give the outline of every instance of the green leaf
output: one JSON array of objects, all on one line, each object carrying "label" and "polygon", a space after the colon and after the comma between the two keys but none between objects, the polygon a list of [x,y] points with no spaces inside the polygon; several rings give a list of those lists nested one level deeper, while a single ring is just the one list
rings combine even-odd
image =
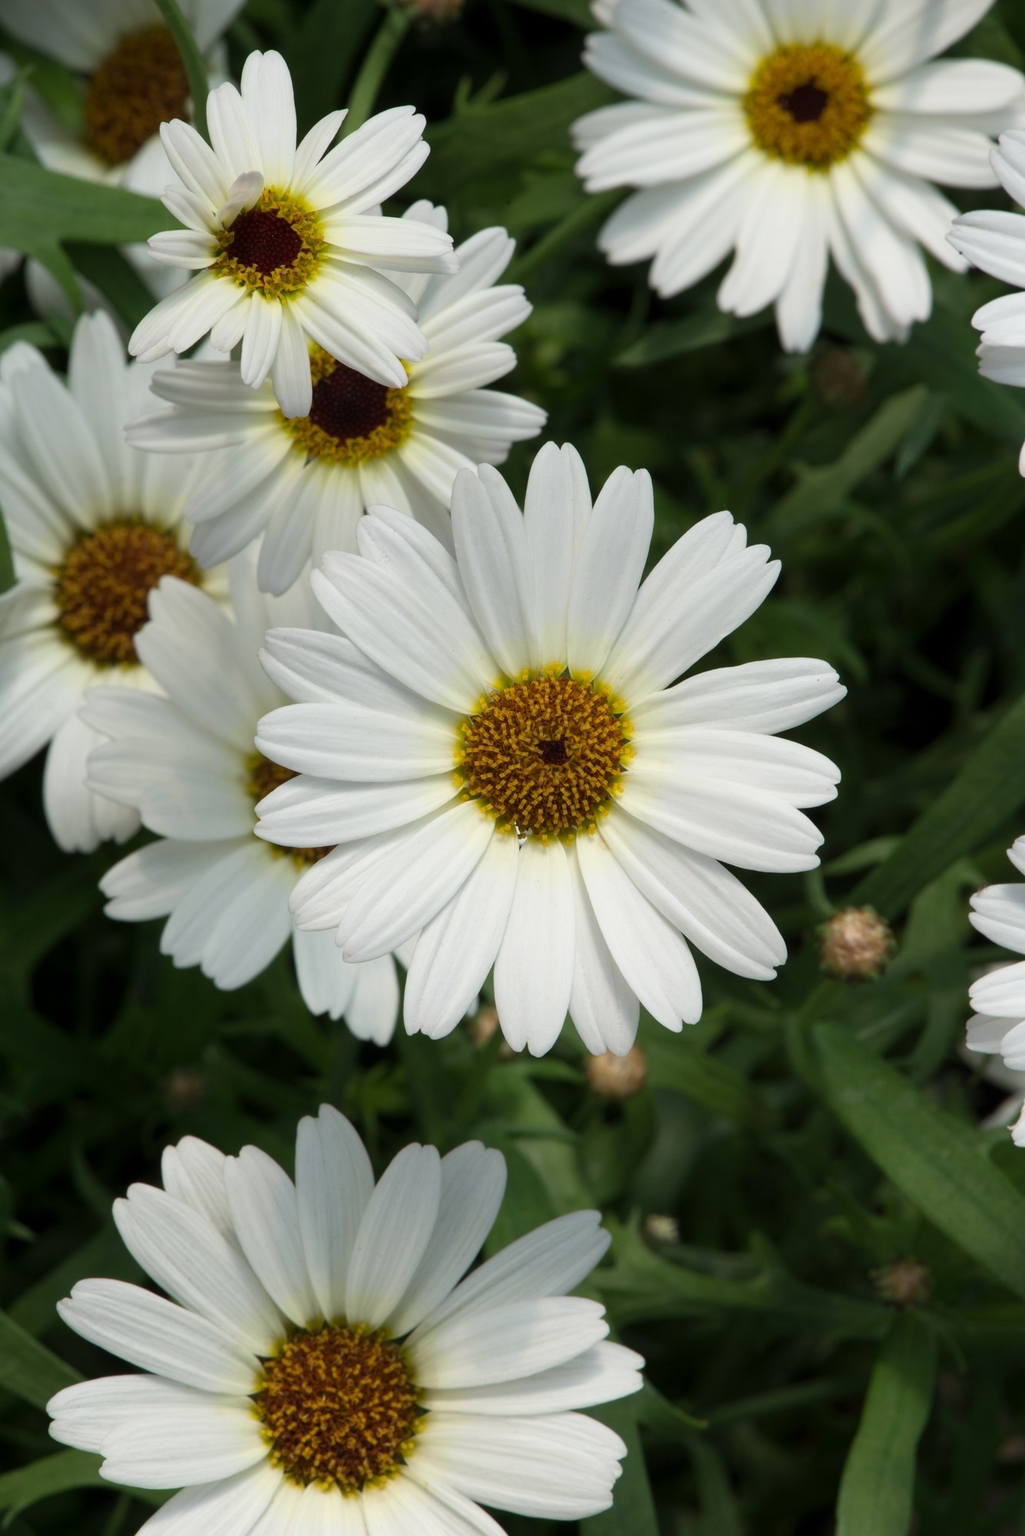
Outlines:
[{"label": "green leaf", "polygon": [[96,1454],[78,1450],[67,1450],[55,1455],[46,1457],[28,1465],[0,1475],[0,1509],[6,1511],[6,1526],[18,1513],[45,1498],[77,1488],[112,1487],[99,1474],[102,1457]]},{"label": "green leaf", "polygon": [[301,132],[333,110],[344,99],[343,92],[356,61],[381,13],[377,0],[313,0],[296,29],[288,56],[297,106],[302,112]]},{"label": "green leaf", "polygon": [[204,138],[208,138],[206,108],[209,83],[206,65],[191,29],[176,0],[154,0],[164,19],[174,39],[186,71],[192,103],[193,122],[197,130]]},{"label": "green leaf", "polygon": [[842,508],[853,490],[870,474],[892,456],[906,437],[914,431],[929,400],[929,392],[925,385],[919,384],[886,400],[870,420],[852,439],[840,457],[831,464],[813,467],[799,466],[800,481],[776,506],[768,520],[766,537],[773,542],[798,533],[828,514]]},{"label": "green leaf", "polygon": [[532,10],[556,17],[588,30],[594,29],[597,25],[591,9],[590,0],[514,0],[514,2]]},{"label": "green leaf", "polygon": [[837,1508],[837,1536],[907,1536],[912,1518],[917,1446],[930,1412],[936,1368],[935,1336],[920,1318],[910,1313],[898,1319],[883,1346],[873,1372],[858,1429],[844,1469]]},{"label": "green leaf", "polygon": [[679,321],[657,324],[617,357],[616,366],[629,368],[640,367],[672,357],[722,343],[740,335],[766,327],[773,323],[773,311],[769,309],[755,316],[739,319],[712,307]]},{"label": "green leaf", "polygon": [[517,169],[541,152],[560,147],[569,148],[569,125],[579,116],[612,100],[611,92],[588,72],[580,72],[559,83],[482,106],[469,105],[445,122],[427,130],[426,136],[432,147],[431,156],[412,184],[418,196],[465,196],[465,184],[478,176],[491,179],[499,172]]},{"label": "green leaf", "polygon": [[81,306],[72,268],[61,243],[70,240],[99,244],[119,244],[145,241],[150,235],[177,224],[158,201],[122,189],[60,175],[14,155],[0,154],[0,247],[9,247],[41,261],[54,275],[77,307]]},{"label": "green leaf", "polygon": [[957,859],[980,848],[993,839],[1025,800],[1025,775],[1021,772],[1025,753],[1025,696],[1013,705],[982,742],[947,789],[934,800],[887,857],[857,888],[850,899],[854,904],[870,904],[889,918],[899,915],[916,893],[947,869]]},{"label": "green leaf", "polygon": [[714,1114],[719,1114],[749,1128],[763,1130],[772,1126],[776,1117],[774,1107],[754,1085],[732,1067],[703,1051],[685,1033],[676,1036],[658,1027],[644,1033],[643,1045],[648,1059],[648,1076],[651,1087],[675,1090]]},{"label": "green leaf", "polygon": [[842,1123],[887,1176],[935,1226],[1019,1296],[1025,1298],[1025,1201],[1006,1177],[986,1159],[983,1138],[931,1104],[905,1076],[879,1057],[847,1030],[833,1024],[820,1024],[811,1032],[810,1053],[820,1092]]},{"label": "green leaf", "polygon": [[38,1407],[43,1407],[56,1392],[80,1380],[79,1374],[30,1335],[6,1313],[0,1312],[0,1386]]},{"label": "green leaf", "polygon": [[611,1508],[580,1522],[581,1536],[658,1536],[659,1528],[638,1430],[638,1395],[588,1410],[589,1414],[604,1423],[621,1436],[627,1447],[622,1474],[614,1487],[614,1500]]},{"label": "green leaf", "polygon": [[966,318],[937,305],[931,318],[923,324],[914,326],[906,346],[887,347],[884,357],[894,377],[927,379],[932,389],[943,393],[961,416],[977,425],[990,436],[997,435],[1017,445],[1025,438],[1025,408],[1020,391],[1000,386],[980,376],[975,349],[979,339]]}]

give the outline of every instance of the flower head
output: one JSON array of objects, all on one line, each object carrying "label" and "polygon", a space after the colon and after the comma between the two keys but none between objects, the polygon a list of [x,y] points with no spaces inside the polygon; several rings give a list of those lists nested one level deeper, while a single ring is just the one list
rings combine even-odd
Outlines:
[{"label": "flower head", "polygon": [[312,406],[311,341],[340,362],[385,385],[401,389],[407,381],[402,359],[419,360],[428,347],[409,295],[376,269],[429,273],[455,270],[450,237],[431,224],[383,217],[369,212],[408,181],[429,153],[421,137],[424,119],[407,106],[377,114],[333,149],[328,149],[347,115],[342,110],[327,115],[296,146],[296,119],[290,74],[280,54],[254,52],[244,66],[240,91],[228,82],[211,91],[207,106],[211,145],[181,119],[161,126],[162,143],[183,186],[166,189],[163,203],[186,227],[153,236],[148,245],[156,259],[199,274],[163,301],[135,329],[129,350],[148,361],[188,349],[209,332],[214,346],[226,352],[241,342],[241,379],[254,389],[269,378],[285,416],[307,416]]},{"label": "flower head", "polygon": [[256,590],[252,561],[242,556],[232,567],[230,612],[181,579],[165,578],[150,597],[150,620],[137,634],[137,645],[160,695],[95,688],[88,693],[83,716],[98,745],[88,760],[88,784],[94,793],[130,809],[157,838],[113,866],[100,881],[109,916],[131,922],[167,916],[160,947],[180,966],[198,965],[221,988],[234,989],[261,973],[291,937],[301,994],[312,1012],[345,1017],[355,1035],[385,1044],[393,1033],[399,1002],[398,978],[391,953],[363,965],[347,964],[328,934],[295,932],[287,901],[299,875],[331,850],[327,846],[281,849],[254,836],[256,803],[294,774],[254,749],[256,720],[286,697],[260,670],[256,655],[270,623],[316,624],[318,614],[304,583],[285,600],[263,599]]},{"label": "flower head", "polygon": [[595,1211],[565,1215],[512,1244],[466,1275],[497,1215],[506,1182],[503,1156],[470,1141],[441,1159],[433,1146],[408,1146],[375,1184],[368,1155],[350,1123],[324,1105],[298,1127],[295,1182],[255,1146],[229,1158],[192,1136],[164,1152],[162,1189],[135,1183],[113,1211],[128,1250],[170,1299],[115,1280],[81,1280],[58,1309],[68,1326],[143,1372],[79,1383],[58,1393],[48,1405],[54,1439],[103,1455],[102,1476],[137,1487],[182,1489],[143,1530],[162,1531],[169,1520],[197,1533],[219,1529],[229,1510],[234,1536],[261,1529],[362,1534],[398,1530],[465,1536],[502,1532],[475,1502],[531,1516],[575,1521],[607,1508],[626,1448],[611,1430],[575,1410],[627,1395],[641,1386],[638,1355],[604,1339],[608,1331],[600,1303],[567,1295],[590,1272],[608,1246]]},{"label": "flower head", "polygon": [[[1017,1073],[1025,1071],[1025,983],[1021,962],[992,968],[974,982],[969,993],[971,1005],[976,1011],[967,1026],[967,1046],[971,1051],[983,1054],[999,1054],[1006,1067]],[[970,921],[977,930],[994,943],[1025,956],[1025,884],[1004,884],[986,887],[971,897]],[[1008,852],[1009,859],[1019,872],[1025,874],[1025,838],[1019,838]],[[1016,1144],[1025,1146],[1025,1114],[1024,1110],[1012,1132]]]},{"label": "flower head", "polygon": [[139,827],[136,812],[93,795],[86,787],[86,760],[97,739],[77,714],[85,689],[100,681],[122,690],[152,687],[134,642],[146,620],[149,594],[166,574],[194,587],[221,590],[220,574],[203,572],[188,551],[188,528],[182,525],[182,512],[195,472],[191,462],[142,454],[124,444],[124,429],[148,397],[152,366],[127,362],[113,324],[103,313],[80,318],[73,335],[67,384],[58,379],[37,349],[17,342],[0,361],[0,498],[14,553],[17,582],[0,600],[0,776],[12,772],[49,743],[44,783],[44,805],[51,829],[63,849],[88,851],[104,838],[126,839]]},{"label": "flower head", "polygon": [[812,660],[758,662],[673,682],[761,604],[780,569],[724,512],[697,523],[640,584],[654,521],[647,473],[616,470],[592,506],[584,468],[575,450],[547,445],[534,460],[523,514],[499,474],[488,466],[458,475],[453,492],[454,558],[412,518],[377,507],[357,525],[358,554],[328,553],[310,579],[321,603],[362,658],[356,672],[342,643],[285,631],[268,636],[264,666],[297,702],[260,722],[258,748],[299,773],[261,804],[259,834],[287,846],[328,842],[339,846],[298,881],[291,902],[301,928],[334,929],[345,957],[365,959],[417,936],[405,994],[406,1029],[439,1036],[456,1026],[495,965],[495,1003],[509,1044],[540,1054],[551,1047],[568,1011],[589,1050],[628,1052],[637,1028],[639,1002],[671,1030],[701,1015],[701,989],[687,940],[745,977],[771,978],[787,952],[773,921],[719,860],[757,870],[813,868],[821,835],[799,809],[832,799],[839,773],[823,756],[773,734],[806,720],[844,695],[831,668]]},{"label": "flower head", "polygon": [[993,185],[989,133],[1011,124],[1025,94],[1025,77],[1006,65],[976,58],[930,62],[989,10],[988,0],[946,6],[886,0],[876,5],[812,0],[791,7],[766,0],[727,0],[722,6],[689,0],[599,0],[594,12],[607,30],[588,36],[584,61],[595,74],[634,99],[590,113],[575,124],[580,174],[591,192],[625,185],[636,189],[606,222],[598,243],[613,264],[653,258],[649,282],[664,297],[690,287],[735,253],[717,294],[720,309],[746,317],[774,302],[781,341],[788,350],[808,350],[820,328],[823,289],[830,255],[855,292],[864,325],[876,340],[900,339],[931,311],[931,287],[921,248],[955,271],[964,267],[944,237],[957,210],[931,183],[973,187]]},{"label": "flower head", "polygon": [[[422,361],[408,363],[405,386],[392,389],[312,347],[313,401],[309,415],[288,419],[281,412],[269,382],[253,397],[242,382],[237,362],[187,361],[158,376],[153,389],[174,407],[144,418],[130,429],[129,440],[140,447],[177,453],[219,449],[206,459],[187,512],[197,527],[192,550],[203,565],[227,558],[265,531],[257,576],[263,589],[277,593],[287,590],[307,561],[331,549],[355,549],[355,524],[368,505],[382,502],[414,514],[449,544],[448,510],[455,474],[480,462],[503,463],[512,443],[535,435],[544,424],[545,412],[516,396],[484,388],[516,365],[515,352],[497,339],[528,317],[531,308],[518,284],[496,286],[515,245],[502,228],[481,230],[458,248],[459,274],[399,279],[417,303],[430,351]],[[421,201],[408,210],[404,219],[445,229],[446,211]]]}]

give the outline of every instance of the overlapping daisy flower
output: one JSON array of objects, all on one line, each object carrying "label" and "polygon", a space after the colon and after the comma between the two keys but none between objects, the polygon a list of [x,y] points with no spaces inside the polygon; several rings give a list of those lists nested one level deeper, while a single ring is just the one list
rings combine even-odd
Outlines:
[{"label": "overlapping daisy flower", "polygon": [[720,861],[755,870],[794,871],[815,867],[822,834],[800,810],[833,799],[839,771],[819,753],[775,735],[812,717],[845,694],[830,666],[815,660],[764,661],[707,672],[670,685],[761,605],[780,569],[725,511],[698,522],[641,582],[654,522],[650,477],[619,468],[593,503],[577,451],[548,445],[537,454],[522,514],[500,474],[488,465],[456,477],[452,507],[455,559],[411,517],[374,507],[356,529],[360,554],[329,552],[311,577],[315,593],[345,639],[286,630],[269,634],[263,664],[296,702],[259,722],[259,750],[299,773],[260,804],[259,834],[284,846],[338,845],[296,883],[291,903],[301,929],[333,929],[346,959],[369,959],[417,936],[405,988],[405,1028],[437,1037],[456,1026],[493,966],[496,1007],[509,1044],[540,1054],[552,1047],[568,1011],[588,1050],[625,1053],[634,1041],[640,1004],[670,1030],[700,1017],[701,987],[688,941],[737,974],[766,980],[786,957],[785,945],[769,915]]},{"label": "overlapping daisy flower", "polygon": [[[280,594],[293,583],[308,560],[330,549],[355,550],[355,524],[370,503],[383,503],[412,513],[450,546],[448,507],[455,474],[480,462],[503,463],[513,442],[535,436],[545,423],[545,411],[515,395],[485,388],[516,366],[514,349],[498,339],[525,320],[532,310],[519,285],[497,285],[515,246],[503,228],[480,230],[458,248],[458,274],[397,278],[417,305],[429,352],[421,361],[408,363],[405,387],[389,388],[313,347],[313,403],[308,416],[284,417],[268,381],[254,397],[243,383],[238,363],[190,360],[156,376],[153,391],[174,406],[132,425],[128,441],[146,450],[191,453],[224,449],[210,454],[186,510],[195,526],[191,551],[204,566],[227,559],[262,534],[258,578],[261,589]],[[418,201],[403,217],[445,230],[446,210]]]},{"label": "overlapping daisy flower", "polygon": [[597,1212],[576,1212],[538,1228],[466,1274],[493,1225],[505,1188],[502,1154],[470,1141],[441,1159],[434,1147],[413,1145],[398,1154],[375,1187],[370,1161],[356,1132],[338,1112],[327,1106],[298,1125],[295,1184],[273,1160],[253,1146],[230,1158],[191,1136],[163,1154],[163,1189],[135,1183],[113,1211],[128,1250],[170,1299],[117,1280],[81,1280],[58,1309],[68,1326],[143,1372],[83,1382],[60,1391],[48,1404],[57,1441],[103,1455],[102,1476],[134,1487],[182,1489],[144,1527],[145,1532],[359,1536],[503,1536],[481,1505],[556,1521],[582,1519],[608,1507],[626,1448],[615,1432],[577,1410],[628,1395],[640,1387],[640,1356],[611,1342],[601,1304],[571,1295],[608,1247]]},{"label": "overlapping daisy flower", "polygon": [[[994,968],[974,982],[970,990],[970,1002],[976,1013],[968,1022],[967,1043],[970,1050],[985,1054],[999,1054],[1007,1068],[1015,1072],[1025,1071],[1025,960]],[[995,944],[1025,956],[1025,883],[990,885],[972,896],[970,921],[976,929]],[[1025,840],[1023,836],[1008,851],[1008,857],[1018,872],[1025,875]],[[1025,1110],[1011,1131],[1015,1144],[1025,1147],[1025,1114]]]},{"label": "overlapping daisy flower", "polygon": [[173,577],[165,578],[149,599],[150,620],[135,637],[137,651],[162,694],[93,688],[84,703],[83,719],[99,744],[88,760],[88,783],[92,792],[125,808],[159,837],[113,866],[100,881],[110,917],[134,922],[167,916],[160,947],[180,967],[197,965],[222,989],[238,988],[262,972],[291,937],[300,992],[313,1014],[344,1015],[354,1035],[384,1045],[392,1036],[399,1009],[398,977],[390,952],[360,966],[346,963],[330,934],[296,932],[287,903],[299,875],[330,850],[316,847],[283,850],[255,837],[255,804],[292,774],[253,748],[257,719],[285,698],[261,670],[257,656],[269,623],[317,624],[318,612],[305,582],[284,599],[269,599],[257,593],[252,560],[242,556],[230,569],[231,614],[194,586]]},{"label": "overlapping daisy flower", "polygon": [[135,648],[135,638],[146,621],[148,595],[164,575],[223,594],[223,574],[203,571],[188,552],[189,530],[180,521],[195,471],[189,460],[141,454],[126,444],[123,432],[148,401],[153,366],[126,362],[123,346],[110,319],[100,312],[78,320],[72,340],[66,385],[33,347],[17,342],[0,359],[0,499],[14,554],[17,584],[0,597],[0,776],[13,772],[49,742],[43,786],[46,817],[57,842],[67,851],[89,851],[105,838],[125,839],[139,827],[137,812],[96,796],[86,787],[86,761],[97,739],[77,714],[85,689],[99,681],[125,690],[153,687]]},{"label": "overlapping daisy flower", "polygon": [[932,183],[961,187],[991,187],[990,134],[1013,124],[1025,98],[1025,77],[1007,65],[980,59],[935,60],[990,9],[991,0],[807,0],[791,5],[762,0],[598,0],[594,13],[607,30],[588,37],[584,61],[596,75],[634,99],[589,113],[574,125],[580,173],[591,192],[626,186],[636,189],[605,223],[598,244],[614,265],[652,259],[649,281],[662,297],[688,289],[735,252],[717,295],[721,310],[747,317],[774,303],[781,342],[788,350],[807,351],[818,333],[829,256],[855,292],[863,323],[876,341],[900,339],[931,311],[931,285],[922,250],[955,271],[965,268],[944,237],[957,210]]},{"label": "overlapping daisy flower", "polygon": [[[1019,289],[1025,289],[1025,216],[1005,210],[986,209],[960,216],[947,236],[954,247],[975,266]],[[983,333],[978,351],[981,375],[995,382],[1021,388],[1025,385],[1025,292],[1017,292],[989,301],[974,314],[972,323]],[[1025,207],[1025,131],[1013,130],[1000,135],[999,148],[990,155],[993,169],[1002,187],[1020,207]],[[1020,458],[1021,473],[1025,474],[1025,445]]]},{"label": "overlapping daisy flower", "polygon": [[153,235],[148,246],[155,259],[198,274],[158,304],[132,333],[130,352],[149,361],[189,349],[209,332],[213,347],[228,353],[241,342],[241,378],[254,389],[269,378],[285,416],[308,416],[312,405],[311,341],[338,361],[389,387],[403,388],[408,380],[402,360],[419,360],[428,348],[409,295],[380,270],[428,273],[456,270],[451,238],[432,224],[380,216],[377,206],[406,183],[427,157],[422,116],[405,106],[379,113],[331,149],[347,112],[330,112],[296,146],[296,116],[290,74],[279,53],[251,53],[242,71],[241,90],[226,82],[211,92],[206,106],[211,143],[180,119],[161,125],[162,143],[183,187],[168,186],[162,200],[185,228]]}]

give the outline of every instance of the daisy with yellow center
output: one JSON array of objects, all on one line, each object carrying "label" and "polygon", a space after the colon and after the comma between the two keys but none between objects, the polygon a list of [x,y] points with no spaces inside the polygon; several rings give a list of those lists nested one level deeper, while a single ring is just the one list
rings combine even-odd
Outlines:
[{"label": "daisy with yellow center", "polygon": [[313,403],[309,343],[380,383],[402,388],[407,380],[402,360],[421,359],[427,347],[408,293],[382,272],[452,272],[456,265],[449,236],[432,225],[370,213],[406,183],[427,156],[422,117],[406,106],[377,114],[331,150],[346,112],[331,112],[298,143],[291,76],[280,54],[252,52],[243,68],[240,91],[227,82],[210,93],[207,108],[211,144],[180,118],[161,127],[161,140],[180,182],[164,191],[163,202],[185,228],[152,236],[148,248],[157,261],[198,274],[153,309],[134,331],[129,351],[147,361],[188,350],[208,332],[215,347],[227,353],[241,343],[240,371],[243,384],[255,389],[269,379],[282,411],[288,417],[307,416]]},{"label": "daisy with yellow center", "polygon": [[547,1052],[569,1014],[590,1051],[626,1054],[635,1039],[640,1005],[673,1031],[701,1016],[701,989],[689,943],[739,975],[768,980],[787,953],[773,921],[721,861],[756,870],[795,871],[816,866],[820,834],[801,810],[833,799],[838,772],[826,758],[775,734],[808,719],[844,696],[833,669],[814,660],[766,661],[675,680],[759,606],[780,570],[725,512],[698,522],[641,582],[654,522],[650,479],[618,469],[593,503],[577,452],[547,444],[533,463],[522,514],[498,472],[487,466],[457,476],[451,505],[455,558],[425,529],[400,512],[376,506],[357,525],[358,554],[328,553],[311,576],[313,590],[343,636],[271,632],[262,658],[269,674],[296,702],[259,722],[257,747],[298,774],[260,804],[258,834],[284,846],[338,845],[297,882],[290,901],[301,930],[333,932],[344,958],[367,959],[414,940],[404,999],[406,1028],[437,1037],[456,1027],[494,965],[495,1002],[503,1030],[513,1048]]},{"label": "daisy with yellow center", "polygon": [[588,114],[574,125],[581,175],[589,192],[622,186],[636,189],[606,222],[598,243],[614,265],[653,258],[649,280],[659,294],[669,297],[695,284],[734,252],[718,294],[720,309],[747,317],[774,303],[781,341],[788,350],[808,350],[820,328],[823,290],[829,258],[854,289],[864,326],[877,341],[900,339],[931,311],[931,286],[922,250],[956,271],[966,265],[944,238],[957,209],[932,185],[992,186],[991,135],[1014,121],[1025,100],[1025,79],[1017,69],[984,59],[934,60],[988,11],[992,0],[964,0],[944,6],[932,0],[805,1],[793,6],[753,0],[596,0],[595,16],[606,29],[588,36],[584,58],[591,71],[633,99]]},{"label": "daisy with yellow center", "polygon": [[[190,360],[156,376],[154,391],[173,406],[131,426],[128,440],[149,450],[204,455],[188,512],[195,525],[192,552],[203,565],[223,560],[263,534],[257,578],[262,588],[279,594],[290,586],[308,561],[331,549],[355,550],[355,525],[367,506],[379,502],[412,513],[450,546],[449,505],[455,475],[479,462],[502,463],[512,443],[534,436],[544,424],[545,412],[517,396],[487,387],[516,365],[515,351],[498,339],[527,319],[531,308],[519,286],[498,283],[515,246],[503,228],[480,231],[458,248],[459,274],[406,278],[406,290],[417,304],[430,351],[420,362],[407,362],[405,383],[397,388],[378,382],[314,346],[310,351],[312,402],[308,415],[288,419],[281,411],[269,382],[254,395],[242,382],[238,363]],[[447,228],[446,210],[420,201],[407,210],[403,221]]]},{"label": "daisy with yellow center", "polygon": [[81,715],[97,743],[88,761],[88,782],[94,794],[137,815],[156,839],[113,866],[100,881],[110,917],[130,921],[167,917],[160,948],[179,966],[197,965],[222,989],[238,988],[262,972],[291,938],[300,991],[311,1012],[345,1018],[354,1034],[385,1045],[393,1033],[399,1006],[399,981],[391,953],[363,965],[348,965],[329,935],[295,932],[287,902],[300,875],[331,852],[331,844],[279,847],[255,837],[255,804],[296,777],[293,771],[253,747],[257,719],[287,698],[261,671],[256,657],[269,624],[315,625],[318,614],[305,581],[283,600],[265,598],[256,591],[253,560],[243,555],[230,568],[230,604],[219,604],[178,576],[165,577],[149,600],[149,620],[136,636],[136,646],[158,691],[143,695],[95,686],[88,695]]},{"label": "daisy with yellow center", "polygon": [[135,812],[92,795],[86,785],[86,761],[96,739],[77,714],[87,687],[101,681],[123,691],[153,687],[134,643],[147,618],[149,596],[167,574],[194,588],[223,589],[219,573],[203,571],[188,551],[189,530],[181,515],[195,476],[192,464],[141,453],[124,444],[124,429],[148,397],[152,367],[128,362],[110,319],[98,313],[78,321],[72,342],[67,383],[62,382],[34,348],[19,342],[0,360],[0,497],[14,553],[17,583],[0,598],[0,775],[11,773],[48,744],[43,800],[51,831],[64,849],[88,851],[104,838],[126,839],[139,827]]},{"label": "daisy with yellow center", "polygon": [[272,1159],[252,1146],[231,1158],[191,1136],[163,1153],[163,1189],[137,1183],[114,1206],[115,1221],[132,1256],[171,1299],[117,1280],[81,1280],[58,1308],[66,1325],[139,1370],[80,1383],[58,1393],[48,1405],[56,1441],[102,1455],[101,1476],[133,1487],[180,1489],[142,1531],[333,1533],[343,1536],[402,1531],[421,1536],[502,1536],[502,1529],[479,1505],[547,1520],[578,1521],[609,1507],[626,1448],[618,1435],[579,1410],[626,1396],[641,1388],[641,1357],[609,1341],[601,1303],[568,1294],[590,1273],[609,1245],[596,1212],[573,1212],[537,1229],[470,1269],[498,1214],[507,1178],[502,1154],[470,1141],[441,1158],[432,1146],[411,1145],[398,1154],[377,1183],[359,1135],[338,1111],[326,1105],[298,1126],[294,1183]]}]

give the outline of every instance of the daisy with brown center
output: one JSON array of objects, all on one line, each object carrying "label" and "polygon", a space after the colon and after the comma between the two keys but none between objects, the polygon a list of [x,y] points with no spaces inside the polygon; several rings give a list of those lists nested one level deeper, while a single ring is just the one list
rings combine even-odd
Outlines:
[{"label": "daisy with brown center", "polygon": [[904,339],[911,324],[931,313],[931,286],[921,248],[955,271],[965,267],[945,239],[956,209],[932,182],[961,187],[992,186],[991,135],[1014,122],[1025,100],[1025,77],[1007,65],[979,59],[934,60],[988,12],[992,0],[803,0],[794,6],[772,0],[596,0],[595,16],[606,29],[587,39],[584,61],[595,74],[634,99],[590,113],[575,124],[580,174],[591,192],[625,185],[636,189],[607,221],[598,243],[613,264],[653,259],[649,281],[663,297],[690,287],[735,253],[717,294],[720,309],[747,317],[774,303],[781,341],[788,350],[808,350],[818,333],[828,258],[854,288],[864,325],[876,340]]},{"label": "daisy with brown center", "polygon": [[[286,846],[339,845],[298,881],[291,902],[301,928],[333,930],[346,959],[366,959],[415,938],[404,1001],[406,1029],[439,1036],[455,1027],[493,967],[497,1011],[509,1044],[541,1054],[553,1045],[568,1012],[589,1050],[626,1053],[634,1042],[640,1005],[673,1031],[701,1015],[701,988],[688,941],[739,975],[770,979],[787,952],[772,919],[721,862],[776,872],[812,868],[821,835],[800,809],[833,799],[838,772],[824,756],[774,734],[808,719],[844,695],[831,668],[814,660],[766,661],[676,680],[759,606],[780,570],[725,512],[702,520],[681,539],[641,583],[654,520],[649,476],[617,469],[592,505],[584,468],[575,450],[547,445],[533,463],[522,514],[499,473],[485,465],[456,477],[452,511],[455,558],[409,516],[377,506],[357,525],[358,554],[328,553],[310,578],[317,596],[346,639],[280,631],[269,635],[263,664],[296,703],[261,720],[256,744],[299,774],[261,803],[259,834]],[[343,647],[349,643],[367,659],[357,679]]]},{"label": "daisy with brown center", "polygon": [[424,119],[405,106],[377,114],[331,150],[346,113],[334,112],[313,127],[298,146],[291,77],[280,54],[255,52],[246,60],[239,90],[227,83],[210,92],[207,107],[211,144],[181,119],[161,126],[162,143],[182,185],[166,189],[163,203],[186,227],[152,236],[148,249],[157,260],[198,274],[162,302],[135,328],[129,350],[148,360],[186,351],[209,332],[214,347],[228,353],[241,342],[240,378],[253,389],[269,378],[285,416],[307,416],[313,403],[309,342],[379,383],[400,389],[406,384],[403,360],[418,361],[428,347],[408,294],[379,270],[431,273],[456,270],[451,238],[433,225],[370,213],[408,181],[429,153],[421,137]]},{"label": "daisy with brown center", "polygon": [[534,1230],[470,1271],[500,1209],[506,1176],[502,1154],[470,1141],[441,1158],[433,1147],[413,1145],[398,1154],[376,1185],[367,1153],[350,1123],[327,1105],[298,1127],[294,1182],[264,1153],[251,1146],[232,1158],[191,1137],[163,1154],[163,1189],[136,1183],[114,1207],[115,1220],[133,1257],[171,1299],[112,1279],[81,1280],[58,1309],[69,1327],[144,1373],[101,1378],[64,1389],[49,1402],[54,1439],[103,1456],[102,1476],[136,1487],[181,1489],[142,1531],[250,1536],[250,1532],[346,1536],[502,1536],[501,1528],[477,1503],[547,1520],[576,1521],[608,1507],[626,1448],[615,1432],[577,1410],[629,1395],[640,1387],[641,1357],[611,1342],[601,1303],[567,1294],[590,1273],[609,1245],[596,1212],[575,1212]]},{"label": "daisy with brown center", "polygon": [[197,588],[223,589],[222,576],[202,570],[188,552],[189,529],[180,520],[195,472],[190,462],[145,454],[126,445],[123,431],[148,396],[152,367],[126,363],[122,344],[105,314],[80,319],[72,342],[67,383],[63,383],[35,349],[19,342],[0,361],[0,497],[13,549],[17,583],[0,598],[0,776],[13,772],[49,742],[44,781],[44,803],[51,830],[63,849],[88,851],[104,838],[126,839],[139,826],[136,813],[95,797],[86,787],[86,760],[96,739],[76,714],[85,690],[99,680],[125,691],[153,686],[135,648],[135,638],[146,621],[148,596],[165,574]]},{"label": "daisy with brown center", "polygon": [[[305,417],[285,418],[268,382],[254,395],[242,382],[238,363],[188,360],[156,376],[153,390],[174,407],[143,419],[129,430],[129,441],[151,450],[184,453],[208,452],[187,512],[196,526],[191,550],[203,565],[226,559],[263,533],[258,572],[261,587],[274,593],[287,590],[307,561],[331,549],[355,550],[355,526],[368,504],[383,503],[410,512],[450,545],[448,506],[456,473],[479,462],[503,463],[512,443],[535,435],[546,420],[542,409],[514,395],[484,388],[516,365],[514,349],[497,339],[524,321],[532,309],[518,285],[496,285],[515,247],[503,228],[483,229],[460,246],[458,274],[406,278],[405,287],[418,306],[429,350],[424,360],[408,363],[405,387],[391,388],[312,347],[313,405]],[[406,212],[405,220],[446,228],[445,210],[420,201]]]},{"label": "daisy with brown center", "polygon": [[160,947],[179,967],[198,965],[221,989],[235,989],[261,973],[291,938],[300,990],[312,1013],[345,1017],[354,1034],[384,1044],[392,1037],[399,1006],[398,977],[391,953],[360,966],[346,963],[330,935],[295,932],[287,901],[299,876],[331,851],[329,845],[277,848],[255,836],[255,804],[295,775],[254,748],[256,720],[286,697],[263,673],[256,656],[269,624],[316,624],[318,613],[304,581],[284,601],[262,597],[256,590],[252,560],[243,556],[230,569],[230,611],[178,577],[165,578],[150,598],[150,621],[137,633],[136,645],[160,693],[128,694],[123,690],[91,689],[82,716],[99,744],[88,761],[88,782],[94,793],[130,810],[158,838],[114,865],[100,881],[110,917],[133,922],[166,916]]}]

